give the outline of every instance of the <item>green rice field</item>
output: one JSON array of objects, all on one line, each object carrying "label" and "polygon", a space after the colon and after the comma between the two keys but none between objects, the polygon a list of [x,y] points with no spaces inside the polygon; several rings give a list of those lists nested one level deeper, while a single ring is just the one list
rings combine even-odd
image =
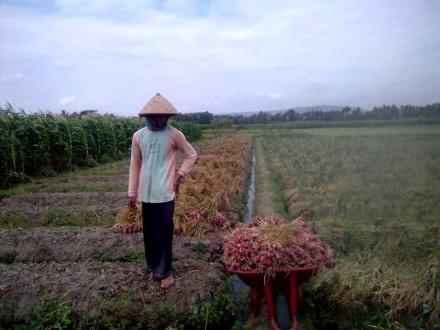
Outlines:
[{"label": "green rice field", "polygon": [[439,327],[440,317],[440,125],[426,126],[298,129],[260,130],[259,137],[272,172],[282,186],[285,208],[291,218],[304,214],[310,218],[317,233],[331,245],[337,262],[336,268],[321,272],[309,286],[306,305],[308,327],[320,329],[327,328],[433,329]]}]

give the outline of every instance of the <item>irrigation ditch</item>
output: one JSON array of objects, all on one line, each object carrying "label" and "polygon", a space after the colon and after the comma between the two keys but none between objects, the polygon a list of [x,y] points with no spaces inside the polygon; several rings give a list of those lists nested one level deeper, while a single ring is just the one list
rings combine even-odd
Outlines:
[{"label": "irrigation ditch", "polygon": [[[248,315],[247,304],[243,303],[245,299],[249,300],[250,290],[248,286],[236,275],[232,275],[232,289],[235,299],[237,307],[239,320],[244,323],[246,320]],[[245,215],[244,213],[243,221],[246,225],[250,222],[254,214],[255,190],[255,151],[253,150],[250,175],[248,182],[247,191],[247,197]]]},{"label": "irrigation ditch", "polygon": [[[257,141],[254,145],[252,152],[251,168],[247,186],[247,191],[246,210],[243,219],[244,224],[249,224],[255,215],[258,209],[256,203],[258,199],[256,195],[258,193],[265,196],[258,196],[260,200],[263,198],[268,200],[265,204],[280,200],[279,196],[274,196],[278,192],[268,188],[280,184],[272,182],[274,177],[269,173],[270,171],[267,167],[267,162],[264,158],[264,155]],[[232,275],[232,290],[237,306],[238,318],[241,323],[245,323],[249,313],[250,288],[236,275]],[[281,329],[290,329],[292,322],[291,323],[288,301],[288,297],[283,294],[276,294],[274,298],[277,314],[278,327]],[[263,323],[267,321],[266,305],[260,311],[259,317]],[[257,163],[260,168],[258,169],[259,175],[262,171],[267,175],[260,175],[259,179],[259,188],[257,191],[256,183]],[[274,208],[271,212],[278,213]],[[264,210],[268,210],[267,205]],[[257,156],[259,158],[257,162]]]}]

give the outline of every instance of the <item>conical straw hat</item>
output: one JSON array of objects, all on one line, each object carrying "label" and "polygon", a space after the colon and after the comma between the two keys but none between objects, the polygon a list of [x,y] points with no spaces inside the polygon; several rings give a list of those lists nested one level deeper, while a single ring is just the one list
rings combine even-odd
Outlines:
[{"label": "conical straw hat", "polygon": [[178,115],[178,113],[175,107],[165,98],[158,93],[148,101],[140,112],[138,116],[159,115],[168,115],[173,116]]}]

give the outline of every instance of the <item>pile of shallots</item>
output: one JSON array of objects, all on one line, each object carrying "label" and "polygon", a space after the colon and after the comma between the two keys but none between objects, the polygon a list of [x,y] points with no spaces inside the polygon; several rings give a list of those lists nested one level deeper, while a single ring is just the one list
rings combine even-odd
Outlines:
[{"label": "pile of shallots", "polygon": [[225,242],[224,261],[228,269],[232,271],[249,271],[263,273],[272,273],[278,271],[314,267],[312,268],[330,267],[334,266],[334,261],[331,256],[327,243],[318,239],[311,231],[306,221],[300,217],[290,222],[274,217],[265,217],[257,216],[252,220],[250,224],[237,227],[233,232],[225,237]]}]

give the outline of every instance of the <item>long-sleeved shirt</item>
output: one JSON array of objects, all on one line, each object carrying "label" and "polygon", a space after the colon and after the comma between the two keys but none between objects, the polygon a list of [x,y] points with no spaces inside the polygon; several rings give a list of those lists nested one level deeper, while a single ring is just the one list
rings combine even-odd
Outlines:
[{"label": "long-sleeved shirt", "polygon": [[137,196],[137,200],[148,203],[160,203],[170,201],[175,198],[174,185],[174,180],[176,165],[176,157],[177,151],[182,152],[184,157],[183,161],[177,173],[185,177],[193,167],[197,158],[197,154],[193,147],[187,141],[183,133],[171,126],[167,126],[164,130],[158,131],[153,131],[145,127],[135,132],[132,139],[131,160],[129,178],[128,196]]}]

